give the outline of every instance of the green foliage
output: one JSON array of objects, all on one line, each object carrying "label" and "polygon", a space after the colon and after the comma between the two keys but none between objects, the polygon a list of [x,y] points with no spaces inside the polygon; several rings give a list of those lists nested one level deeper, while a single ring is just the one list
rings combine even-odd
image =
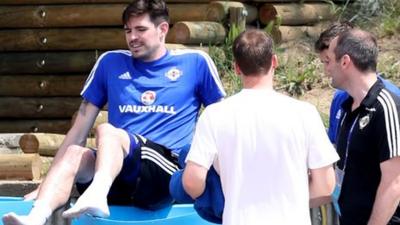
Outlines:
[{"label": "green foliage", "polygon": [[230,29],[226,38],[223,45],[218,47],[216,46],[209,46],[209,54],[214,61],[219,72],[228,95],[229,96],[236,93],[241,89],[242,85],[239,77],[235,74],[233,66],[233,61],[234,59],[232,51],[232,46],[235,39],[242,31],[236,25],[231,25]]},{"label": "green foliage", "polygon": [[388,0],[360,0],[352,2],[350,0],[346,0],[344,4],[339,8],[340,13],[339,20],[345,19],[354,23],[365,29],[371,29],[371,27],[378,27],[378,33],[382,36],[393,35],[400,32],[400,1]]},{"label": "green foliage", "polygon": [[316,70],[315,57],[310,56],[310,57],[304,59],[303,62],[301,58],[299,61],[290,61],[285,65],[281,65],[277,68],[275,76],[276,82],[276,90],[283,90],[293,96],[298,96],[303,95],[306,91],[311,90],[314,84],[320,82],[320,78],[321,77],[317,76]]}]

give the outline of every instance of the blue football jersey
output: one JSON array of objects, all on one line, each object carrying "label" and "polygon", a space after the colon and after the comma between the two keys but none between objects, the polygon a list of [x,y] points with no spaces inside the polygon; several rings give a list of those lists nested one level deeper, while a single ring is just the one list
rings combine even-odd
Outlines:
[{"label": "blue football jersey", "polygon": [[129,50],[110,51],[101,55],[92,70],[81,93],[84,99],[102,109],[107,103],[109,115],[109,123],[128,132],[141,135],[172,150],[177,151],[191,143],[194,129],[201,105],[206,106],[220,100],[225,94],[215,66],[208,54],[198,50],[170,50],[157,61],[145,62],[133,58]]}]

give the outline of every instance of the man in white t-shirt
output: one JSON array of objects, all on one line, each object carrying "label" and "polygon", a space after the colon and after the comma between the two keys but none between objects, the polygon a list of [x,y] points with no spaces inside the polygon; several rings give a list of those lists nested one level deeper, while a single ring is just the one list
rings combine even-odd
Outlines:
[{"label": "man in white t-shirt", "polygon": [[332,164],[338,160],[338,156],[327,136],[323,124],[315,107],[308,103],[302,102],[273,91],[273,75],[278,64],[276,56],[273,52],[273,41],[265,32],[258,30],[248,30],[238,36],[233,45],[236,72],[243,81],[243,90],[237,94],[221,102],[210,105],[204,111],[200,117],[197,125],[193,143],[186,159],[187,164],[183,176],[183,185],[186,192],[194,199],[200,196],[204,190],[207,171],[213,164],[220,175],[225,201],[223,220],[224,225],[241,225],[274,224],[285,225],[300,224],[304,225],[311,224],[308,208],[317,206],[328,201],[335,185],[335,177]]}]

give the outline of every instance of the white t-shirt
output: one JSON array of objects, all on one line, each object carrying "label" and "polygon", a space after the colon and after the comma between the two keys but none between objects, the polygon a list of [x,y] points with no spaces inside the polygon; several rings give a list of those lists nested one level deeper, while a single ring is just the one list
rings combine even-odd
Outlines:
[{"label": "white t-shirt", "polygon": [[309,213],[308,169],[320,168],[331,164],[338,160],[338,156],[327,136],[326,132],[316,108],[311,104],[299,101],[271,90],[256,90],[244,89],[239,93],[221,102],[210,105],[204,111],[199,119],[191,149],[186,159],[208,168],[214,164],[220,174],[225,200],[223,219],[223,225],[246,225],[269,224],[286,225],[300,224],[304,225],[311,224]]}]

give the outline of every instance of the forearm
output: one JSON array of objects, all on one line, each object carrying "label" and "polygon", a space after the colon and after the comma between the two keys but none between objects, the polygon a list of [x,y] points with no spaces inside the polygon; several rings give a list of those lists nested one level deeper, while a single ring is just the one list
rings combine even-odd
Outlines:
[{"label": "forearm", "polygon": [[398,193],[398,191],[394,191],[391,187],[387,188],[383,185],[381,184],[378,189],[375,200],[372,212],[369,220],[368,225],[386,225],[389,221],[390,220],[399,204],[400,197]]},{"label": "forearm", "polygon": [[333,191],[335,183],[335,179],[333,170],[332,166],[328,166],[323,168],[312,170],[310,170],[309,184],[310,208],[318,207],[319,206],[331,202],[331,195]]},{"label": "forearm", "polygon": [[69,130],[69,131],[65,137],[65,138],[59,148],[55,156],[54,155],[53,163],[57,162],[65,152],[69,146],[73,145],[77,145],[84,146],[86,143],[88,132],[85,133],[85,132],[81,130],[79,131],[78,129],[74,130],[73,127]]},{"label": "forearm", "polygon": [[207,169],[197,164],[190,161],[188,161],[186,167],[185,167],[182,180],[184,189],[187,194],[188,194],[194,199],[198,198],[204,191],[205,189],[206,181]]},{"label": "forearm", "polygon": [[61,157],[65,152],[69,146],[74,145],[78,145],[83,146],[86,144],[86,140],[89,132],[92,127],[97,116],[100,110],[100,109],[88,102],[84,100],[81,104],[76,117],[73,123],[64,140],[60,146],[53,160],[53,164],[57,163]]}]

